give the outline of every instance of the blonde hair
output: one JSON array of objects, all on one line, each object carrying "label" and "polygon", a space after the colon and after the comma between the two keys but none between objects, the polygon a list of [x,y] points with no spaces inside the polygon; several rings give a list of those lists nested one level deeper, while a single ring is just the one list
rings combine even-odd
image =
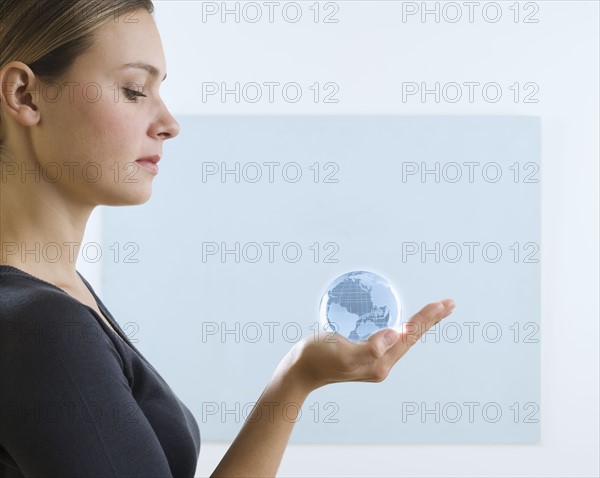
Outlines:
[{"label": "blonde hair", "polygon": [[[69,70],[76,58],[90,48],[94,41],[94,31],[108,20],[143,8],[153,15],[154,6],[151,0],[0,0],[0,70],[11,61],[21,61],[27,65],[42,82],[51,82]],[[5,139],[5,130],[0,107],[0,153]]]}]

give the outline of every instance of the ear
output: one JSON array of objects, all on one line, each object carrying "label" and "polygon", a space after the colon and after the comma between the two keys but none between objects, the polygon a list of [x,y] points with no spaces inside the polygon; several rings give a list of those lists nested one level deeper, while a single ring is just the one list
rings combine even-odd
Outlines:
[{"label": "ear", "polygon": [[40,121],[40,113],[38,107],[39,102],[40,82],[30,68],[24,63],[17,61],[12,61],[4,66],[0,71],[0,103],[2,103],[4,110],[4,114],[11,117],[16,121],[24,126],[32,126],[36,124]]}]

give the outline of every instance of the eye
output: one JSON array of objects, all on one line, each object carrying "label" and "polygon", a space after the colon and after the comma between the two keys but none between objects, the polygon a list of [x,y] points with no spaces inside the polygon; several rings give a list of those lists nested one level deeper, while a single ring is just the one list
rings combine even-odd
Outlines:
[{"label": "eye", "polygon": [[123,88],[123,89],[128,100],[131,100],[137,103],[138,102],[137,97],[145,97],[147,96],[138,91],[127,88]]}]

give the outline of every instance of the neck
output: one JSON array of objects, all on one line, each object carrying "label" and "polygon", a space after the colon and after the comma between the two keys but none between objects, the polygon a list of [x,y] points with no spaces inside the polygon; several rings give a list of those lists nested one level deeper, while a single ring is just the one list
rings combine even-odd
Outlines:
[{"label": "neck", "polygon": [[8,160],[3,156],[0,163],[0,264],[12,266],[52,283],[71,283],[79,280],[76,271],[76,261],[80,251],[87,221],[95,206],[76,201],[76,191],[69,196],[65,191],[69,190],[58,182],[52,182],[55,178],[54,172],[45,174],[33,165],[25,161]]}]

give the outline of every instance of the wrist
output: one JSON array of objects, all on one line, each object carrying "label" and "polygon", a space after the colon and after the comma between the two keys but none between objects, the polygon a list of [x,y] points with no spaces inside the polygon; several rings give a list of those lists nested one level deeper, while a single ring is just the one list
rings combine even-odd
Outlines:
[{"label": "wrist", "polygon": [[304,401],[309,394],[318,387],[311,383],[305,371],[301,360],[302,344],[299,343],[294,345],[279,363],[272,377],[271,382],[281,386],[300,400]]}]

